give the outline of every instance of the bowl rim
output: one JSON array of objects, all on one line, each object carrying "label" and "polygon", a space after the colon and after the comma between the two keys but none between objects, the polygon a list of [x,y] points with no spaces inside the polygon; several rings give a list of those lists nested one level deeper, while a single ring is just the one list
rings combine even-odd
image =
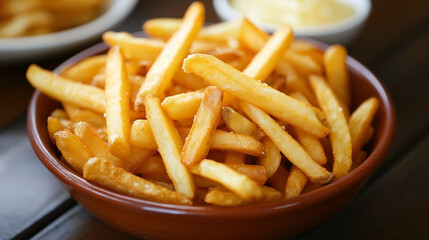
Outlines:
[{"label": "bowl rim", "polygon": [[[366,160],[349,174],[337,181],[294,198],[268,202],[226,208],[215,206],[188,206],[168,204],[149,201],[126,196],[98,186],[85,180],[67,167],[55,156],[50,153],[44,144],[37,128],[37,104],[43,94],[39,90],[35,91],[30,101],[27,116],[27,130],[30,142],[37,156],[50,172],[62,182],[72,188],[98,199],[134,212],[146,211],[158,214],[175,215],[184,215],[217,219],[227,217],[231,219],[245,219],[280,215],[300,209],[313,204],[327,200],[346,191],[369,177],[383,161],[392,145],[395,133],[396,121],[395,110],[391,96],[385,87],[371,71],[352,57],[347,56],[347,64],[350,70],[360,74],[374,87],[380,96],[380,105],[386,109],[386,123],[382,124],[380,140]],[[54,71],[58,73],[67,67],[86,57],[103,53],[107,48],[107,44],[99,43],[73,56],[57,67]],[[311,39],[301,38],[310,41],[322,49],[326,49],[328,45]],[[142,31],[136,34],[141,35]]]},{"label": "bowl rim", "polygon": [[[297,36],[320,37],[331,35],[346,31],[357,27],[363,23],[368,17],[371,11],[372,5],[371,0],[341,0],[339,1],[348,4],[346,5],[352,6],[355,11],[355,13],[349,17],[337,22],[334,22],[329,24],[317,26],[293,26],[294,31]],[[233,8],[228,0],[213,0],[213,4],[218,16],[224,20],[231,20],[237,18],[244,17],[244,14]],[[274,32],[281,24],[266,23],[250,17],[247,17],[254,23],[264,29],[270,32]]]},{"label": "bowl rim", "polygon": [[91,21],[75,27],[56,32],[33,36],[28,36],[12,38],[0,38],[0,52],[10,52],[17,51],[22,52],[35,49],[44,48],[54,48],[62,46],[65,46],[89,39],[99,35],[106,30],[115,26],[123,20],[134,8],[138,1],[136,0],[108,0],[107,3],[106,10],[99,16]]}]

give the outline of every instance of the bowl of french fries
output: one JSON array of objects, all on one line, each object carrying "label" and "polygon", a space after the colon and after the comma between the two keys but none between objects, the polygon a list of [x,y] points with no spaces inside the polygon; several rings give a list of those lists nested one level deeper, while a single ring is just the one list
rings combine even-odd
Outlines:
[{"label": "bowl of french fries", "polygon": [[357,194],[386,156],[393,140],[395,123],[394,108],[388,92],[370,71],[347,54],[346,49],[338,44],[330,46],[307,39],[294,39],[292,27],[286,26],[269,35],[245,19],[212,24],[204,26],[204,6],[197,2],[190,5],[182,19],[152,19],[143,24],[143,32],[132,34],[121,32],[105,32],[102,43],[81,52],[65,62],[52,72],[31,64],[27,72],[27,79],[36,89],[29,106],[27,123],[30,142],[40,160],[65,187],[74,199],[95,216],[112,226],[139,237],[163,239],[269,239],[293,236],[322,222],[338,211]]},{"label": "bowl of french fries", "polygon": [[58,53],[72,49],[97,38],[105,31],[112,28],[121,22],[134,8],[137,2],[136,0],[79,0],[74,1],[66,0],[2,0],[0,3],[0,60],[5,62],[16,61],[33,60],[37,58],[58,55]]}]

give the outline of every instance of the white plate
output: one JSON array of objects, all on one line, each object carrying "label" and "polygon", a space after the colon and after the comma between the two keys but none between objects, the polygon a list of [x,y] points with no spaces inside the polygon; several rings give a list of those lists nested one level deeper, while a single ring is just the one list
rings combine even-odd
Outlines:
[{"label": "white plate", "polygon": [[13,38],[0,38],[0,62],[10,62],[35,59],[59,53],[93,40],[98,37],[104,32],[112,28],[121,22],[134,8],[137,3],[137,0],[108,0],[106,10],[100,17],[92,21],[74,28],[58,32],[36,36]]}]

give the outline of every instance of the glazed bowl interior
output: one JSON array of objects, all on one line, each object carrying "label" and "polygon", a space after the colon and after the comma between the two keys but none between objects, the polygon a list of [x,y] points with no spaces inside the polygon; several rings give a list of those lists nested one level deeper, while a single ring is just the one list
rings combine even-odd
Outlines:
[{"label": "glazed bowl interior", "polygon": [[[381,163],[387,154],[393,140],[395,124],[394,108],[390,97],[386,90],[380,82],[368,69],[349,56],[347,60],[350,73],[353,97],[352,110],[367,98],[374,96],[380,100],[380,106],[373,123],[375,134],[373,139],[367,148],[368,158],[358,167],[341,179],[328,185],[294,198],[270,202],[227,208],[212,206],[182,206],[152,202],[126,196],[98,186],[85,180],[59,159],[60,154],[49,138],[47,128],[47,118],[54,109],[61,106],[58,102],[35,90],[29,106],[27,126],[30,140],[35,152],[45,166],[65,185],[67,189],[80,192],[102,201],[119,206],[124,209],[130,209],[134,211],[149,211],[153,213],[200,216],[218,218],[239,219],[249,217],[255,218],[286,214],[299,208],[304,208],[318,202],[325,201],[338,195],[357,185],[364,183]],[[57,73],[87,57],[94,55],[105,53],[107,49],[106,44],[98,44],[76,55],[59,66],[55,71]],[[311,41],[322,49],[326,49],[326,45],[315,41]]]}]

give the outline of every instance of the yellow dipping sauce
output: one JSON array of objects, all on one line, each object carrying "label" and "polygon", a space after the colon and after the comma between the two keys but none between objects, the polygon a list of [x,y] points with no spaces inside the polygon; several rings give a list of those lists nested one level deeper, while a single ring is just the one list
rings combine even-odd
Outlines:
[{"label": "yellow dipping sauce", "polygon": [[329,24],[343,20],[353,15],[355,11],[352,7],[342,2],[334,0],[229,0],[232,7],[243,14],[250,19],[271,24],[282,24],[287,23],[293,26],[317,26]]}]

